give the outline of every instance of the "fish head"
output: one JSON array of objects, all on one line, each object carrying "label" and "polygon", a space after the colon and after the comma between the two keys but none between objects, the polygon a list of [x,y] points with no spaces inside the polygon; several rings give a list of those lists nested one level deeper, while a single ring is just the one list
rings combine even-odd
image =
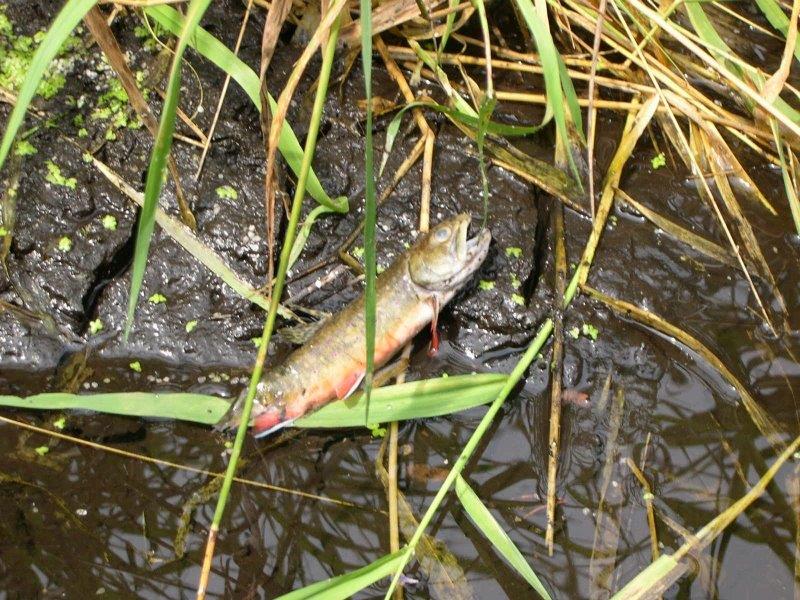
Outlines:
[{"label": "fish head", "polygon": [[485,228],[469,240],[468,234],[471,218],[468,214],[463,213],[440,223],[419,239],[409,252],[409,274],[415,284],[427,290],[438,292],[447,292],[456,290],[478,269],[487,255],[491,237],[490,231]]}]

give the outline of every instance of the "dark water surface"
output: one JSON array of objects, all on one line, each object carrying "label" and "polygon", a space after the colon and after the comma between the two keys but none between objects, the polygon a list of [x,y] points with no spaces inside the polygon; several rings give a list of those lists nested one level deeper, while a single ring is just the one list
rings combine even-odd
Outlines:
[{"label": "dark water surface", "polygon": [[[641,464],[654,496],[660,550],[672,553],[684,540],[668,521],[694,532],[744,494],[772,463],[775,453],[740,407],[736,393],[707,363],[679,344],[580,295],[565,314],[565,329],[592,325],[600,335],[565,337],[564,386],[588,393],[588,402],[564,406],[555,552],[550,558],[544,546],[550,346],[531,368],[522,387],[509,397],[465,475],[556,598],[606,597],[603,586],[616,590],[652,561],[643,490],[624,459]],[[0,278],[0,298],[41,314],[33,319],[15,310],[0,311],[0,393],[24,394],[45,390],[176,390],[235,395],[243,386],[256,353],[252,339],[260,334],[263,312],[235,295],[159,230],[154,239],[142,297],[161,292],[166,304],[141,303],[129,344],[121,340],[135,212],[127,200],[60,138],[59,129],[44,129],[30,139],[40,151],[22,169],[14,243]],[[0,428],[0,598],[191,598],[194,593],[216,492],[208,475],[109,453],[1,423]],[[388,552],[387,502],[373,465],[382,441],[361,430],[303,433],[247,445],[241,477],[282,489],[235,484],[209,583],[212,597],[268,598],[362,566]],[[765,330],[742,274],[673,239],[630,211],[617,208],[604,234],[588,281],[601,291],[654,312],[702,341],[743,381],[789,439],[799,434],[800,336],[783,330],[777,339]],[[472,283],[440,317],[442,349],[434,360],[426,358],[426,333],[417,340],[408,379],[480,371],[509,372],[552,307],[553,271],[552,200],[505,171],[491,167],[489,221],[495,240],[477,279],[495,282],[489,291]],[[202,179],[193,181],[199,149],[178,142],[175,150],[198,221],[199,235],[245,278],[257,285],[266,277],[263,204],[263,151],[256,112],[242,92],[232,84]],[[798,499],[789,492],[798,462],[783,467],[766,493],[694,561],[689,572],[665,593],[666,598],[790,598],[794,595]],[[364,94],[359,65],[327,104],[315,168],[330,195],[349,195],[354,211],[319,221],[295,273],[334,251],[359,219],[363,164],[363,124],[355,102]],[[221,471],[226,466],[226,439],[202,426],[70,413],[63,432],[85,440],[200,470]],[[400,425],[400,487],[417,515],[422,514],[485,410],[481,408],[451,416]],[[653,170],[654,149],[646,135],[627,166],[621,187],[636,200],[725,246],[710,210],[699,202],[692,176],[676,164]],[[530,597],[530,588],[496,553],[451,497],[429,529],[456,556],[475,598]],[[791,328],[800,328],[799,244],[792,230],[779,173],[739,148],[744,163],[783,216],[777,219],[743,201],[788,307]],[[481,182],[473,148],[448,122],[431,117],[437,128],[431,222],[461,211],[482,213]],[[412,239],[419,209],[420,165],[416,166],[379,211],[379,242],[384,266]],[[122,131],[115,143],[103,145],[100,128],[84,143],[135,187],[143,180],[150,145],[144,131]],[[320,311],[334,311],[358,294],[362,286],[348,271],[298,302]],[[223,79],[218,71],[191,54],[205,93],[199,123],[207,130]],[[52,3],[11,1],[8,14],[30,34],[53,17]],[[238,2],[215,3],[208,28],[232,46],[242,9]],[[97,62],[82,58],[63,95],[95,97]],[[591,224],[586,218],[567,210],[568,261],[577,262]],[[620,121],[608,119],[599,130],[597,171],[603,173],[618,140]],[[406,573],[420,582],[407,588],[408,598],[452,597],[412,563]],[[286,38],[272,63],[273,81],[283,81],[299,52]],[[75,191],[50,185],[43,179],[48,158],[80,183]],[[417,139],[416,132],[400,136],[385,172],[394,173]],[[260,15],[240,51],[247,63],[258,64]],[[58,415],[5,411],[1,415],[51,429]],[[74,136],[71,121],[77,110],[57,99],[41,107],[65,115],[61,131]],[[550,161],[553,139],[542,133],[523,148]],[[594,541],[605,467],[610,452],[603,535]],[[376,60],[376,94],[394,99],[396,87]],[[185,71],[186,113],[198,106],[198,80]],[[618,436],[612,440],[611,406],[617,394],[625,394]],[[134,49],[133,18],[122,18],[116,28],[122,42]],[[506,113],[534,123],[542,113],[527,106],[509,105]],[[301,140],[310,102],[293,107],[292,121]],[[288,285],[292,297],[331,270],[327,268]],[[214,190],[225,183],[238,189],[238,200],[219,198]],[[774,317],[777,304],[765,284],[756,282]],[[63,234],[73,239],[73,250],[64,254],[55,247]],[[135,68],[154,63],[155,54],[135,53]],[[97,226],[104,214],[116,215],[116,231]],[[185,528],[185,555],[176,554],[176,534]],[[359,597],[383,597],[385,580]],[[608,576],[589,575],[594,545],[596,570],[608,569]],[[93,336],[87,324],[100,317],[104,330]],[[381,119],[375,147],[382,147],[386,121]],[[499,78],[499,85],[520,85],[519,78]],[[611,375],[611,392],[603,402],[603,384]],[[521,248],[520,257],[508,256],[507,247]],[[281,341],[273,361],[290,347]],[[0,125],[9,109],[0,104]],[[138,359],[141,374],[128,367]]]}]

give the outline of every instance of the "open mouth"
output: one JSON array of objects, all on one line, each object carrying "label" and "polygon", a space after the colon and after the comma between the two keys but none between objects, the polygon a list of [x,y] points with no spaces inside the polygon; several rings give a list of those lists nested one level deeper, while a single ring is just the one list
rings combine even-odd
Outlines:
[{"label": "open mouth", "polygon": [[458,235],[455,236],[457,245],[456,254],[459,260],[464,263],[470,263],[477,259],[482,260],[488,250],[488,246],[491,239],[491,235],[488,229],[482,228],[470,238],[471,220],[468,215],[464,215],[458,226]]}]

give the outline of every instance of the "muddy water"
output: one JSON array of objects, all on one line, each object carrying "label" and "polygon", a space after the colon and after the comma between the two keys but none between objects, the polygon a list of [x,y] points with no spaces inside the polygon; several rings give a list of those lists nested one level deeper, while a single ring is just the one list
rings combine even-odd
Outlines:
[{"label": "muddy water", "polygon": [[[693,532],[739,498],[772,461],[774,453],[739,406],[734,392],[699,356],[581,296],[565,314],[565,329],[597,327],[598,339],[566,337],[564,386],[588,393],[588,402],[565,406],[555,555],[548,557],[544,545],[550,350],[531,367],[524,384],[508,400],[467,471],[469,480],[556,598],[604,597],[604,589],[617,589],[652,560],[643,491],[623,459],[634,459],[652,486],[661,551],[670,553],[684,541],[668,519]],[[74,135],[71,110],[57,100],[40,107],[62,115],[60,129],[43,129],[30,139],[40,151],[21,170],[16,236],[0,279],[0,297],[35,314],[0,312],[0,393],[27,393],[44,390],[187,390],[232,395],[240,389],[256,353],[251,339],[259,334],[263,313],[234,294],[159,231],[154,240],[143,294],[163,293],[167,303],[142,302],[129,344],[121,340],[135,210],[103,177],[87,168],[60,134]],[[215,491],[207,474],[129,458],[1,424],[0,454],[0,597],[193,598]],[[209,588],[213,597],[269,597],[360,567],[388,552],[387,503],[373,466],[381,441],[360,430],[305,433],[247,446],[242,477],[273,487],[235,485]],[[728,365],[790,436],[798,433],[799,338],[794,333],[771,338],[761,325],[745,280],[626,211],[617,210],[603,237],[589,283],[609,294],[651,310],[700,339]],[[472,285],[441,316],[443,347],[435,360],[426,358],[424,335],[417,342],[409,378],[511,368],[552,305],[552,200],[496,167],[488,172],[492,194],[488,219],[496,241],[477,279],[495,282],[491,290]],[[254,285],[266,278],[261,145],[257,113],[232,85],[202,179],[192,181],[198,150],[178,143],[175,150],[203,239]],[[792,597],[797,506],[787,493],[794,463],[781,471],[766,494],[692,563],[690,571],[664,594],[669,598]],[[318,223],[295,273],[334,251],[360,218],[363,128],[354,100],[362,96],[358,66],[328,103],[315,168],[329,193],[349,195],[355,209],[351,214]],[[198,469],[221,471],[226,462],[225,440],[202,426],[91,415],[67,415],[64,432],[88,441]],[[440,474],[457,455],[484,411],[477,409],[449,417],[401,424],[400,486],[416,513],[421,515],[440,485]],[[639,144],[622,184],[636,200],[723,244],[710,212],[698,203],[690,175],[674,163],[655,171],[649,162],[655,152],[649,141]],[[431,531],[456,556],[476,598],[527,597],[530,589],[497,555],[452,500],[434,520]],[[438,131],[432,197],[432,221],[465,210],[481,215],[479,170],[470,145],[445,122],[432,117]],[[787,218],[771,219],[750,205],[747,209],[798,328],[798,244]],[[413,237],[420,192],[417,166],[379,211],[381,262],[386,265]],[[104,145],[99,127],[85,143],[134,186],[141,183],[150,146],[142,131],[122,131],[115,142]],[[305,307],[331,312],[361,290],[353,274],[344,274],[299,301]],[[193,55],[205,95],[197,121],[207,129],[223,77]],[[766,194],[788,216],[778,175],[751,157],[746,164]],[[87,57],[77,64],[64,95],[94,94],[97,63]],[[232,46],[240,5],[215,5],[211,30]],[[52,7],[10,2],[11,16],[28,28],[40,27],[52,17]],[[590,225],[583,216],[566,212],[569,261],[577,261]],[[442,597],[440,584],[411,566],[408,597]],[[601,168],[613,154],[620,123],[609,119],[602,127],[597,152]],[[74,191],[44,181],[46,159],[52,159],[80,183]],[[275,81],[288,72],[298,51],[286,39],[272,66]],[[392,174],[415,142],[415,133],[400,136],[386,170]],[[4,416],[52,429],[57,415],[3,411]],[[546,134],[526,142],[525,151],[550,159],[553,142]],[[386,72],[376,69],[376,93],[391,99],[397,94]],[[305,290],[331,267],[290,283],[289,297]],[[259,37],[251,31],[240,54],[256,65]],[[187,113],[197,107],[197,80],[186,76]],[[531,122],[541,115],[527,107],[509,106],[515,117]],[[120,39],[133,48],[132,20],[118,23]],[[292,115],[300,136],[309,102],[300,102]],[[611,416],[615,397],[624,397],[617,438]],[[220,198],[214,190],[225,183],[238,189],[238,200]],[[112,232],[97,225],[105,214],[114,214],[119,226]],[[57,240],[67,234],[74,242],[69,254],[57,251]],[[154,54],[136,54],[136,68],[154,64]],[[99,317],[105,328],[93,335],[88,324]],[[360,596],[380,597],[383,581]],[[611,394],[604,400],[603,384],[611,375]],[[289,347],[279,343],[273,361]]]}]

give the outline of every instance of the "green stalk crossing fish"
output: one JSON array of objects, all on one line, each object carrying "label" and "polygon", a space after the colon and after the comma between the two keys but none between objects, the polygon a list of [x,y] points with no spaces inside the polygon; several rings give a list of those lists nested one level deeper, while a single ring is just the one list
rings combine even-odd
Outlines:
[{"label": "green stalk crossing fish", "polygon": [[[382,366],[428,324],[432,324],[432,348],[437,346],[436,324],[439,311],[457,292],[478,268],[486,257],[491,239],[490,231],[483,229],[473,239],[467,239],[470,215],[460,214],[441,223],[419,239],[410,250],[398,258],[376,281],[376,334],[374,360],[376,368]],[[264,436],[291,423],[295,419],[335,399],[346,398],[359,386],[366,372],[365,301],[363,294],[324,324],[307,343],[292,353],[283,364],[266,371],[257,389],[250,424],[256,437]]]}]

